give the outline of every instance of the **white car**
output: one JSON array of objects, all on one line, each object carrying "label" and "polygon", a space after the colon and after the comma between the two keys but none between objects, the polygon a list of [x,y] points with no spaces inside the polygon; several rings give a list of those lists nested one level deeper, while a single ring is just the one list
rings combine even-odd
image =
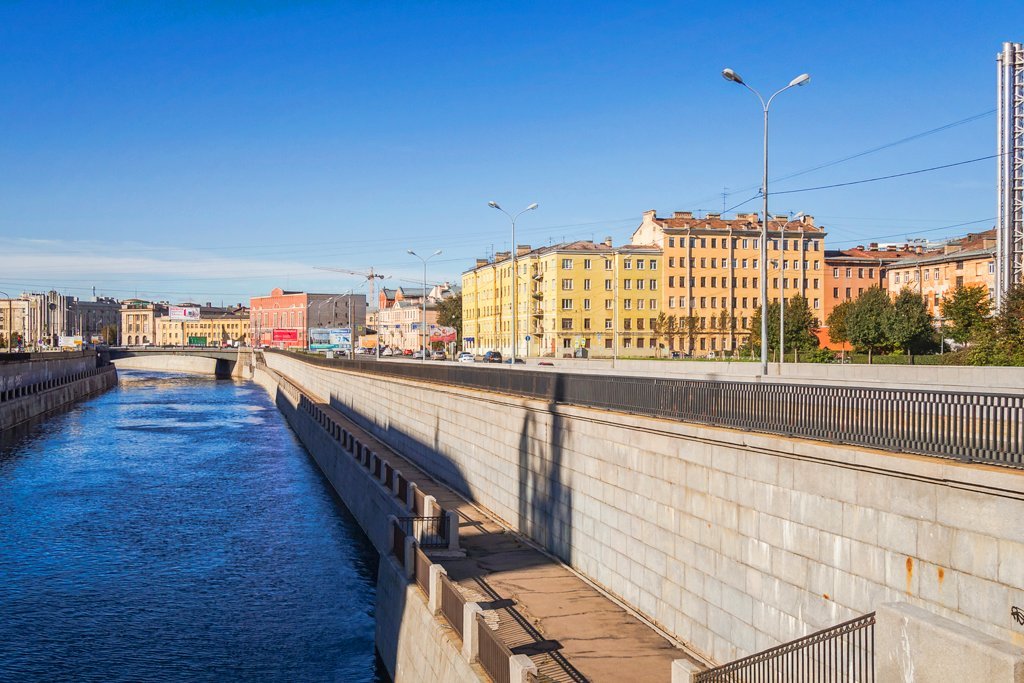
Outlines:
[{"label": "white car", "polygon": [[457,357],[457,361],[461,363],[471,363],[475,362],[474,354],[468,351],[464,351],[459,353]]},{"label": "white car", "polygon": [[384,357],[390,357],[394,355],[394,350],[393,352],[392,348],[388,347],[389,348],[384,348],[381,352],[381,356]]}]

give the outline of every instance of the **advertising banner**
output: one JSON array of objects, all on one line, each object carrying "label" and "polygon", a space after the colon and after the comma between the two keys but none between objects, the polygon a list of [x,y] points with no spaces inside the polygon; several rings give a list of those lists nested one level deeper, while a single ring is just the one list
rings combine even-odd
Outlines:
[{"label": "advertising banner", "polygon": [[168,319],[172,321],[192,321],[200,319],[200,307],[168,306]]},{"label": "advertising banner", "polygon": [[83,343],[83,338],[80,334],[75,336],[59,336],[59,348],[66,349],[81,350]]},{"label": "advertising banner", "polygon": [[282,329],[274,328],[272,334],[273,341],[298,341],[298,330],[294,329]]},{"label": "advertising banner", "polygon": [[430,338],[430,342],[442,342],[447,343],[456,341],[457,337],[457,333],[454,327],[441,326],[435,328],[431,331]]},{"label": "advertising banner", "polygon": [[309,333],[309,348],[317,350],[351,349],[352,345],[351,332],[350,328],[312,328]]}]

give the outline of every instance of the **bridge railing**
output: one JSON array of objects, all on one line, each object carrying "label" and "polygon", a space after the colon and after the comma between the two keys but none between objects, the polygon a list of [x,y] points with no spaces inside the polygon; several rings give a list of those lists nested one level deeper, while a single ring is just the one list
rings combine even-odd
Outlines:
[{"label": "bridge railing", "polygon": [[372,375],[396,377],[530,397],[546,401],[731,428],[898,451],[1020,467],[1024,465],[1024,396],[981,392],[933,391],[910,389],[663,378],[528,371],[518,368],[476,366],[451,363],[402,363],[382,361],[336,360],[279,351],[310,364]]},{"label": "bridge railing", "polygon": [[873,612],[796,640],[697,674],[694,683],[875,683],[874,627],[876,614]]}]

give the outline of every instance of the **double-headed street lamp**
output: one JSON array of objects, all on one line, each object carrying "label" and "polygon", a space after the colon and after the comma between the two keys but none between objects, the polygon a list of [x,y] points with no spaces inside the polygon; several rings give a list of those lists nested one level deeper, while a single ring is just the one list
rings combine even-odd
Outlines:
[{"label": "double-headed street lamp", "polygon": [[767,299],[768,295],[767,280],[768,275],[767,271],[768,205],[768,137],[769,110],[772,102],[776,96],[788,89],[806,84],[810,79],[809,74],[802,74],[793,79],[788,85],[772,94],[767,101],[754,89],[745,83],[738,73],[727,67],[721,74],[725,79],[743,86],[752,92],[762,104],[764,120],[763,155],[763,178],[761,192],[763,200],[762,226],[760,252],[760,276],[761,280],[760,297],[762,314],[761,319],[761,356],[762,374],[767,374],[768,365],[767,342]]},{"label": "double-headed street lamp", "polygon": [[517,270],[516,263],[518,250],[515,237],[515,229],[516,221],[522,214],[537,208],[539,204],[533,203],[515,215],[510,214],[506,211],[495,201],[490,201],[487,205],[503,213],[511,220],[511,241],[512,291],[512,352],[510,362],[510,367],[514,367],[517,353],[518,320],[517,297]]},{"label": "double-headed street lamp", "polygon": [[422,303],[422,330],[423,334],[422,355],[421,361],[426,361],[428,344],[427,337],[428,333],[427,326],[426,306],[427,300],[427,261],[436,256],[441,254],[443,250],[437,250],[432,254],[425,258],[415,253],[411,248],[406,252],[420,259],[423,264],[423,280]]}]

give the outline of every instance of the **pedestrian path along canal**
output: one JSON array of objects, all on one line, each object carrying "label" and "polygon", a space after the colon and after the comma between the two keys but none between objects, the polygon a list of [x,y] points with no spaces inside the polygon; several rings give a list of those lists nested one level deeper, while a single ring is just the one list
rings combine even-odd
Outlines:
[{"label": "pedestrian path along canal", "polygon": [[119,386],[0,443],[0,681],[57,680],[94,681],[387,681],[375,658],[373,608],[377,556],[264,391],[249,382],[141,371],[121,371]]}]

